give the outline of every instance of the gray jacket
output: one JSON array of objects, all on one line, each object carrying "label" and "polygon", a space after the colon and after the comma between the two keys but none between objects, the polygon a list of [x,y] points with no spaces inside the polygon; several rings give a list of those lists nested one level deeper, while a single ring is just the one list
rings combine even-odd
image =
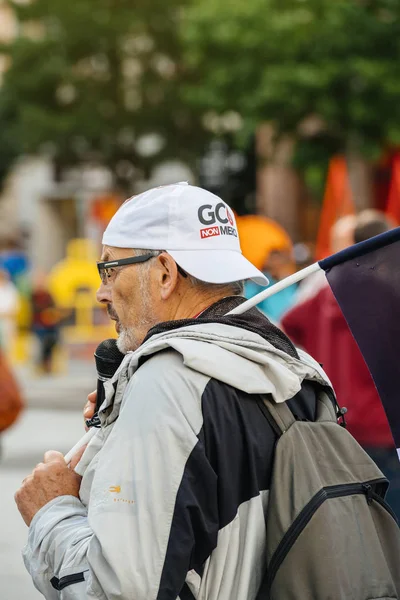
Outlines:
[{"label": "gray jacket", "polygon": [[113,379],[106,384],[106,398],[100,414],[102,426],[89,444],[76,470],[83,476],[79,499],[69,496],[58,497],[41,509],[33,519],[24,553],[25,564],[36,586],[48,600],[120,599],[145,600],[199,599],[204,600],[254,600],[265,566],[265,516],[268,504],[268,490],[276,436],[259,410],[260,395],[269,394],[276,403],[298,398],[300,410],[305,383],[330,385],[319,365],[304,353],[296,357],[276,348],[261,335],[245,329],[221,323],[202,323],[200,318],[197,323],[153,335],[136,351],[127,355]]}]

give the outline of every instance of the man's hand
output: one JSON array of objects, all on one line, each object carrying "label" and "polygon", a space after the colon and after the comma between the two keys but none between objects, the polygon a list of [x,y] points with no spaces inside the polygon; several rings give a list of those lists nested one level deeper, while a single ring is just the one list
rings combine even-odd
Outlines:
[{"label": "man's hand", "polygon": [[90,419],[94,416],[96,405],[97,395],[97,391],[95,390],[89,394],[87,398],[87,402],[84,408],[83,413],[85,424],[85,428],[87,432],[88,428],[86,425],[86,420]]},{"label": "man's hand", "polygon": [[44,457],[44,462],[37,465],[32,474],[25,478],[20,489],[15,493],[15,500],[22,517],[27,525],[29,526],[36,513],[51,500],[59,496],[66,495],[71,495],[79,498],[79,493],[81,477],[66,465],[63,455],[55,451],[47,451]]}]

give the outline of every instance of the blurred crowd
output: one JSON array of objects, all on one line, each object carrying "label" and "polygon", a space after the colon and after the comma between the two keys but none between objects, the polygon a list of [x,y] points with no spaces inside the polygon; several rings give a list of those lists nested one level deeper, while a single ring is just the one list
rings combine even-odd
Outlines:
[{"label": "blurred crowd", "polygon": [[32,357],[39,372],[49,373],[53,370],[52,359],[53,351],[59,338],[59,330],[62,317],[61,311],[57,309],[56,304],[49,290],[46,275],[42,273],[36,273],[32,275],[28,258],[16,241],[8,241],[0,251],[0,347],[3,354],[13,363],[19,334],[30,332],[35,338],[37,342],[35,351]]}]

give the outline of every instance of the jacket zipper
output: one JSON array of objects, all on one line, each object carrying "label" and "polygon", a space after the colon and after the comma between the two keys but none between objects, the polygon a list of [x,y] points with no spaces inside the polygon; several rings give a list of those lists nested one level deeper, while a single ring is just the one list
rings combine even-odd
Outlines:
[{"label": "jacket zipper", "polygon": [[326,500],[331,498],[361,494],[365,495],[368,503],[371,504],[374,499],[397,521],[396,517],[391,509],[381,496],[374,491],[372,486],[381,483],[385,483],[386,479],[377,479],[364,483],[342,484],[326,487],[320,490],[301,511],[283,537],[276,550],[269,564],[267,582],[267,589],[269,593],[276,574],[284,559],[302,531],[311,519],[316,511]]}]

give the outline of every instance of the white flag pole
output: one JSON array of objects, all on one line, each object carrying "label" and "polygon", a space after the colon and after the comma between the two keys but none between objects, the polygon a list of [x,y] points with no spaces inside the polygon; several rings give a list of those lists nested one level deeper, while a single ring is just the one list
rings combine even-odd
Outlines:
[{"label": "white flag pole", "polygon": [[69,464],[74,455],[85,445],[88,444],[91,439],[98,430],[96,427],[91,427],[84,435],[71,449],[64,457],[66,463]]},{"label": "white flag pole", "polygon": [[239,306],[227,313],[228,315],[235,314],[241,314],[252,308],[262,301],[276,293],[303,279],[313,273],[322,270],[318,262],[316,262],[286,278],[267,288],[252,298],[243,303]]}]

